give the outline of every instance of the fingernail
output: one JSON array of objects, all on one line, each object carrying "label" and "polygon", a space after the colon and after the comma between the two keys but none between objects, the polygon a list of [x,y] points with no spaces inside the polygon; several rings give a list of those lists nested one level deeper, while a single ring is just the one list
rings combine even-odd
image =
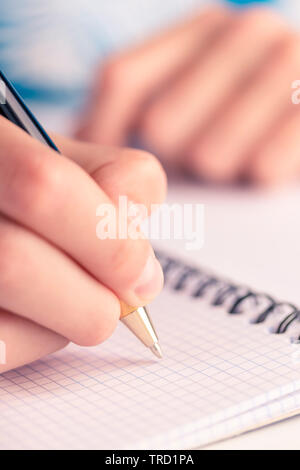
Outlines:
[{"label": "fingernail", "polygon": [[135,294],[141,299],[145,300],[149,300],[153,298],[161,289],[163,285],[163,274],[162,269],[157,259],[151,254],[148,259],[141,275],[138,280],[137,285],[135,289]]}]

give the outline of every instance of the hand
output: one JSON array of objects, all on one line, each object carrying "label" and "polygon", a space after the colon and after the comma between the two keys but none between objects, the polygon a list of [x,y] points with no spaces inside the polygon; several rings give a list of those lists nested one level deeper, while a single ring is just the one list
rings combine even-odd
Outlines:
[{"label": "hand", "polygon": [[133,132],[145,145],[171,164],[188,170],[198,177],[212,182],[230,182],[240,179],[266,184],[283,182],[299,176],[300,168],[300,110],[291,101],[293,81],[300,77],[300,40],[273,12],[263,9],[251,9],[241,13],[221,8],[212,8],[137,48],[113,58],[100,69],[96,79],[87,116],[77,133],[84,139],[99,143],[124,144]]},{"label": "hand", "polygon": [[160,202],[165,195],[165,178],[159,163],[150,155],[144,152],[127,149],[107,148],[89,144],[79,143],[56,136],[55,141],[64,155],[59,154],[35,140],[4,118],[0,118],[0,334],[0,340],[6,344],[7,365],[0,365],[0,372],[25,364],[63,347],[70,341],[86,346],[95,345],[103,341],[113,332],[120,315],[120,299],[131,305],[141,305],[153,298],[162,287],[163,278],[161,269],[148,241],[144,239],[98,239],[96,235],[96,209],[102,203],[116,203],[120,195],[127,195],[130,200],[147,205]]}]

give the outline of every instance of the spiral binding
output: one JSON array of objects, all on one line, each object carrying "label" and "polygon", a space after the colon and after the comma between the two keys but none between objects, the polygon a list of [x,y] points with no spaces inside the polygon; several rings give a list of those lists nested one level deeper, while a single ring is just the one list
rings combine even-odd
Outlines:
[{"label": "spiral binding", "polygon": [[[272,296],[256,292],[250,289],[246,286],[237,285],[228,280],[219,278],[205,270],[189,265],[182,261],[156,250],[156,254],[161,264],[164,272],[165,280],[165,284],[176,291],[187,291],[191,297],[198,298],[205,298],[210,297],[210,304],[213,306],[221,306],[225,307],[228,314],[235,315],[242,314],[250,301],[257,310],[255,318],[250,322],[254,324],[259,324],[265,322],[269,317],[280,309],[288,308],[288,312],[273,331],[271,332],[275,334],[282,334],[286,333],[293,323],[300,319],[300,311],[294,304],[285,302],[277,302]],[[300,337],[298,337],[294,342],[300,342]]]}]

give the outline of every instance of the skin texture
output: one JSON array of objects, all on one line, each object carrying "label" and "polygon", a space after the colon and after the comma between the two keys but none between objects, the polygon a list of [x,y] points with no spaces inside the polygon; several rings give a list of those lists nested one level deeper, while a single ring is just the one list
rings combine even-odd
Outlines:
[{"label": "skin texture", "polygon": [[[162,168],[152,155],[141,151],[107,147],[77,142],[57,136],[53,137],[63,154],[58,156],[56,152],[36,141],[4,118],[0,118],[0,322],[1,341],[6,343],[7,363],[0,366],[0,373],[32,361],[63,347],[70,341],[86,346],[99,344],[111,335],[117,324],[120,314],[119,298],[132,305],[142,305],[149,301],[160,291],[163,281],[162,272],[148,241],[141,237],[137,240],[100,240],[96,235],[96,208],[102,203],[116,204],[120,195],[127,195],[131,201],[144,204],[148,207],[163,200],[166,189],[166,180]],[[149,262],[153,269],[149,272]]]},{"label": "skin texture", "polygon": [[300,134],[297,130],[300,124],[300,108],[292,103],[292,84],[300,75],[300,39],[275,13],[263,8],[250,9],[243,12],[234,12],[226,8],[214,7],[195,16],[141,45],[111,58],[99,67],[87,109],[85,121],[81,123],[77,135],[88,141],[113,145],[124,145],[132,134],[136,135],[146,148],[150,148],[165,162],[190,173],[199,179],[211,182],[229,183],[241,180],[266,185],[282,183],[298,178],[300,169]]}]

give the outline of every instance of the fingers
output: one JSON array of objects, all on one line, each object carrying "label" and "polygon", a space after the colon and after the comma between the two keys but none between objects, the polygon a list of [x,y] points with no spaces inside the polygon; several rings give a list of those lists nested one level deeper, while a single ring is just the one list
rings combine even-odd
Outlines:
[{"label": "fingers", "polygon": [[68,343],[67,339],[37,324],[13,314],[0,309],[0,330],[1,334],[0,347],[1,354],[0,369],[0,374],[4,372],[32,362],[39,359],[44,356],[52,353],[65,347]]},{"label": "fingers", "polygon": [[252,158],[248,163],[246,170],[249,179],[257,183],[267,185],[283,184],[291,180],[298,179],[300,172],[300,154],[299,147],[300,141],[299,137],[300,119],[300,114],[298,109],[280,121],[264,140],[256,151]]},{"label": "fingers", "polygon": [[177,26],[140,47],[122,54],[103,66],[101,72],[101,76],[97,77],[94,91],[90,101],[88,118],[82,123],[81,128],[77,135],[81,138],[94,142],[115,145],[124,145],[127,135],[135,120],[140,107],[170,79],[186,66],[206,46],[209,41],[227,21],[228,13],[225,9],[215,7]]},{"label": "fingers", "polygon": [[[264,10],[254,10],[246,14],[240,15],[232,19],[231,26],[227,28],[214,44],[207,50],[205,55],[199,58],[179,79],[152,102],[142,117],[140,127],[140,131],[143,141],[160,155],[168,158],[185,154],[185,149],[191,138],[203,130],[215,114],[253,71],[278,39],[285,28],[275,15]],[[255,37],[254,41],[248,40]]]},{"label": "fingers", "polygon": [[[74,259],[97,279],[117,294],[120,299],[131,305],[140,305],[152,299],[162,287],[163,278],[161,268],[153,256],[153,251],[148,241],[141,238],[137,239],[113,237],[100,240],[96,232],[98,220],[96,214],[99,207],[112,207],[111,201],[105,193],[88,174],[72,161],[47,148],[4,119],[0,119],[0,132],[2,136],[0,154],[0,210],[9,217],[29,228],[65,252]],[[113,221],[118,228],[118,220],[115,216]]]},{"label": "fingers", "polygon": [[266,63],[254,78],[234,100],[225,111],[220,114],[206,131],[204,135],[200,135],[194,142],[191,152],[191,165],[194,172],[209,180],[226,182],[236,179],[242,172],[255,146],[271,130],[274,125],[282,116],[290,105],[291,101],[290,92],[290,86],[300,67],[299,48],[299,40],[294,38],[285,41],[278,49],[275,54],[270,56]]},{"label": "fingers", "polygon": [[126,195],[130,201],[144,204],[147,208],[150,214],[152,204],[159,204],[165,199],[167,183],[165,174],[160,163],[149,153],[126,148],[122,149],[111,147],[105,147],[76,141],[59,136],[55,136],[54,139],[62,152],[87,171],[104,191],[114,202],[118,202],[119,196]]},{"label": "fingers", "polygon": [[1,308],[19,315],[57,333],[62,336],[78,344],[88,346],[98,344],[110,336],[115,328],[120,315],[120,306],[119,301],[111,291],[102,285],[63,253],[53,247],[36,235],[0,216],[0,304]]}]

